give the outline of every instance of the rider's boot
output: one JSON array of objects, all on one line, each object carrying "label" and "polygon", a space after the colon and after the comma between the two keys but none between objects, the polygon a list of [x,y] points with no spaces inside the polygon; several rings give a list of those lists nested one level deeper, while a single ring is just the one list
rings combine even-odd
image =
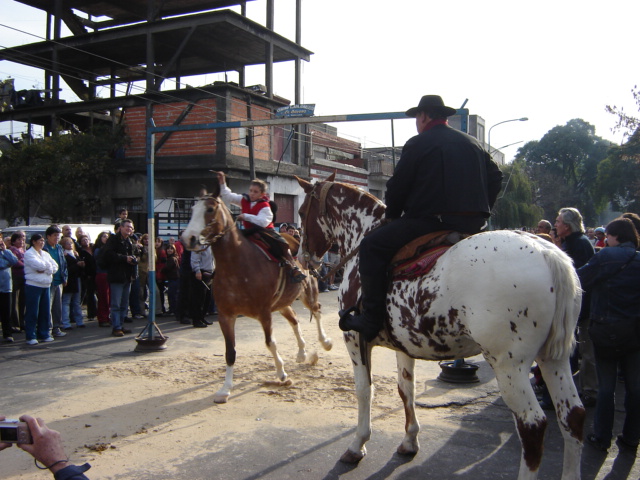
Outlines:
[{"label": "rider's boot", "polygon": [[290,250],[287,249],[283,256],[286,264],[289,268],[289,273],[294,283],[300,283],[306,279],[306,275],[302,273],[300,269],[297,265],[291,254]]},{"label": "rider's boot", "polygon": [[349,331],[353,330],[362,334],[367,341],[371,341],[376,337],[383,326],[386,315],[386,300],[388,284],[385,276],[369,276],[361,274],[360,278],[361,282],[361,291],[362,299],[360,312],[354,307],[340,313],[339,327],[344,331]]}]

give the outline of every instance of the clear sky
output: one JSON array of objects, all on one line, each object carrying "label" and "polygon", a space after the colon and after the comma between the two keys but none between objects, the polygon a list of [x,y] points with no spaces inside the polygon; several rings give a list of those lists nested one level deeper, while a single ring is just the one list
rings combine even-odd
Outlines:
[{"label": "clear sky", "polygon": [[[640,66],[636,52],[640,0],[611,0],[607,2],[591,0],[541,0],[534,2],[507,0],[461,0],[448,2],[427,0],[302,0],[302,45],[315,53],[303,67],[303,103],[316,103],[316,115],[327,115],[403,111],[415,105],[423,94],[440,94],[448,105],[457,108],[467,99],[470,112],[484,118],[487,128],[505,120],[527,116],[530,121],[505,123],[491,132],[492,148],[523,141],[504,150],[508,161],[514,156],[518,147],[531,140],[538,140],[552,128],[575,118],[581,118],[595,126],[597,135],[620,143],[622,135],[611,131],[616,119],[605,111],[605,105],[623,106],[628,112],[639,115],[630,90],[640,82]],[[45,15],[11,0],[0,0],[0,23],[43,36]],[[361,142],[367,147],[390,145],[390,121],[336,124],[341,135]],[[275,31],[291,39],[295,39],[293,17],[296,0],[276,0]],[[15,77],[19,88],[30,88],[43,78],[40,74],[7,62],[0,62],[0,78]],[[293,64],[282,64],[275,67],[274,93],[293,100]],[[0,26],[0,46],[13,46],[38,40]],[[395,122],[395,144],[401,145],[416,132],[414,122],[409,119]],[[266,0],[258,0],[247,4],[249,18],[264,24]],[[264,83],[264,68],[249,69],[247,84]],[[222,79],[222,75],[210,75],[205,78],[187,80],[191,85],[201,85]],[[0,133],[6,134],[8,128],[0,125]]]}]

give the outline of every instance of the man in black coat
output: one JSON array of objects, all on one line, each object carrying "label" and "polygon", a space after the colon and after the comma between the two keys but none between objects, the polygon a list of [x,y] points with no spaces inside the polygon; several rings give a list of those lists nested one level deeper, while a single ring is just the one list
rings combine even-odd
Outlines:
[{"label": "man in black coat", "polygon": [[137,260],[130,237],[134,230],[133,222],[129,219],[125,219],[120,222],[120,227],[117,233],[110,236],[106,243],[102,254],[107,272],[107,278],[110,286],[111,300],[111,322],[114,336],[120,337],[127,333],[131,333],[131,330],[123,328],[123,322],[128,310],[131,282],[137,277]]},{"label": "man in black coat", "polygon": [[[580,370],[578,375],[580,396],[584,406],[591,407],[595,405],[597,394],[597,377],[595,365],[595,355],[592,342],[588,334],[590,313],[591,289],[586,289],[583,295],[578,322],[578,333],[579,345],[572,356],[572,368],[576,370],[578,362],[578,355],[580,359]],[[559,236],[562,240],[562,248],[572,260],[576,269],[585,265],[595,253],[595,249],[586,235],[582,216],[576,208],[567,207],[559,210],[555,225]],[[549,396],[544,396],[541,403],[543,408],[553,404]]]},{"label": "man in black coat", "polygon": [[408,110],[405,115],[416,118],[417,135],[410,139],[405,145],[393,176],[387,183],[386,200],[386,218],[391,221],[372,232],[361,242],[359,267],[362,290],[362,311],[353,315],[351,310],[341,316],[340,328],[345,331],[354,330],[360,332],[369,341],[376,337],[383,324],[386,313],[386,295],[388,287],[387,268],[394,255],[401,247],[422,235],[441,230],[453,230],[468,233],[479,233],[484,227],[501,188],[502,174],[497,164],[474,138],[448,126],[447,117],[456,114],[456,109],[445,106],[443,100],[437,95],[422,96],[418,106]]}]

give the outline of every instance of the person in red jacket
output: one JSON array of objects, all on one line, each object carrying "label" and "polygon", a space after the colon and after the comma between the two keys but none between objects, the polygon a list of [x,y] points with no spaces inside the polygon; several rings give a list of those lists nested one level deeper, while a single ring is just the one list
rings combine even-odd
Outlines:
[{"label": "person in red jacket", "polygon": [[[222,200],[229,204],[234,204],[241,207],[242,213],[235,219],[243,222],[244,231],[246,235],[266,230],[268,235],[262,237],[272,246],[272,253],[278,257],[290,268],[291,276],[294,282],[302,282],[306,277],[297,266],[293,258],[286,242],[275,230],[273,222],[273,214],[269,201],[266,182],[258,179],[252,179],[248,194],[236,194],[227,186],[224,172],[216,172],[220,185]],[[276,239],[273,243],[269,239]]]}]

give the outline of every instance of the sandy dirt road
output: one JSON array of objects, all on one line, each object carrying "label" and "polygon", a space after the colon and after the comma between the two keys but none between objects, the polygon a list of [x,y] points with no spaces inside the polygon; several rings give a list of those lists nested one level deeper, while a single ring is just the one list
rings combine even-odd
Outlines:
[{"label": "sandy dirt road", "polygon": [[[2,392],[0,412],[12,418],[26,412],[43,418],[63,434],[67,449],[74,463],[91,462],[90,479],[267,479],[458,478],[516,478],[520,448],[511,416],[500,398],[494,375],[480,356],[471,359],[480,365],[480,383],[462,386],[437,381],[439,366],[433,362],[416,363],[422,451],[412,459],[396,455],[395,449],[403,437],[404,413],[395,387],[395,353],[379,348],[374,350],[375,395],[373,433],[367,457],[354,469],[337,461],[351,441],[358,420],[351,365],[338,328],[336,292],[321,294],[325,326],[335,345],[328,353],[321,348],[307,310],[295,303],[312,360],[302,364],[295,363],[297,346],[286,320],[276,313],[275,334],[291,383],[285,387],[275,382],[275,370],[258,322],[248,318],[238,319],[235,386],[228,404],[214,405],[212,398],[224,379],[224,344],[217,324],[203,330],[180,325],[172,318],[157,319],[164,333],[170,336],[165,352],[136,353],[133,337],[115,338],[93,323],[45,347],[29,348],[19,343],[0,349]],[[35,468],[29,456],[15,447],[0,454],[0,479],[46,479],[50,475]],[[638,465],[622,463],[614,450],[608,457],[585,459],[585,478],[637,478]],[[546,448],[540,479],[560,478],[561,444],[556,422],[552,419],[547,433]],[[136,332],[142,328],[142,320],[134,324]]]}]

